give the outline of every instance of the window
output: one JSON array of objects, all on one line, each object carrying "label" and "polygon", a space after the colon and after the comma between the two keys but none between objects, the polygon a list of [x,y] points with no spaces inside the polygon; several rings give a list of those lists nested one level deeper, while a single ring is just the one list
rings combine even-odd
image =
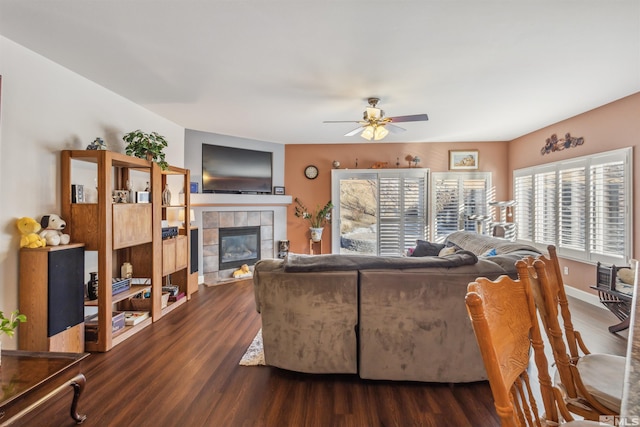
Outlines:
[{"label": "window", "polygon": [[432,198],[435,202],[432,206],[432,241],[441,242],[450,234],[458,230],[483,231],[478,229],[479,222],[468,217],[473,216],[487,216],[491,214],[488,203],[494,200],[491,190],[491,173],[470,173],[442,172],[432,174]]},{"label": "window", "polygon": [[628,262],[631,254],[632,219],[630,206],[632,206],[631,149],[629,148],[514,171],[514,195],[516,202],[516,218],[518,240],[527,242],[544,249],[551,244],[556,246],[560,255],[575,259],[593,262],[599,261],[618,265]]}]

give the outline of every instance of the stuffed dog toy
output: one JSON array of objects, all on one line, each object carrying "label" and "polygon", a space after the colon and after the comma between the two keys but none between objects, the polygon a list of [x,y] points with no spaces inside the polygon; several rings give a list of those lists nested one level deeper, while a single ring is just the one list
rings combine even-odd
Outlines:
[{"label": "stuffed dog toy", "polygon": [[48,214],[42,216],[40,223],[42,230],[39,235],[45,239],[48,246],[56,246],[61,244],[64,245],[70,243],[70,236],[61,232],[66,226],[66,222],[56,214]]}]

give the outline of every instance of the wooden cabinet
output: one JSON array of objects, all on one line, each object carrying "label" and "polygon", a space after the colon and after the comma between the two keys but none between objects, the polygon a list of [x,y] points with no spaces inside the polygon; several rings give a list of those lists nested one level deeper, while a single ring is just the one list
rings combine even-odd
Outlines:
[{"label": "wooden cabinet", "polygon": [[27,316],[28,321],[20,325],[19,349],[31,351],[50,351],[80,353],[84,351],[84,327],[83,323],[84,313],[84,244],[73,244],[32,249],[24,248],[20,249],[19,286],[20,304],[19,311]]},{"label": "wooden cabinet", "polygon": [[[156,163],[106,150],[64,150],[61,154],[61,175],[62,217],[67,221],[67,229],[72,241],[84,242],[88,251],[97,251],[98,277],[98,300],[85,302],[86,306],[97,308],[98,331],[93,340],[85,340],[85,350],[90,351],[107,351],[119,343],[129,338],[186,300],[163,309],[161,302],[162,288],[167,274],[174,275],[179,282],[181,274],[186,278],[188,270],[187,265],[189,243],[188,236],[183,236],[187,241],[168,245],[174,247],[166,250],[162,237],[162,222],[170,209],[189,209],[189,170],[173,167],[163,172]],[[127,326],[117,331],[112,331],[112,313],[123,309],[130,298],[141,294],[149,294],[148,308],[150,318],[134,326]],[[78,183],[73,180],[74,168],[80,168],[86,163],[95,164],[97,191],[96,203],[72,203],[71,186]],[[119,190],[125,187],[133,175],[144,177],[150,190],[149,203],[114,203],[112,195],[114,190]],[[112,295],[111,282],[120,276],[120,266],[125,262],[132,263],[134,278],[145,279],[144,286],[132,286],[128,292]],[[162,191],[170,175],[175,175],[182,180],[185,202],[176,207],[162,205]],[[185,279],[184,290],[188,286]]]},{"label": "wooden cabinet", "polygon": [[166,276],[175,272],[186,268],[188,263],[189,248],[188,247],[188,238],[184,235],[180,235],[169,239],[163,240],[163,276]]}]

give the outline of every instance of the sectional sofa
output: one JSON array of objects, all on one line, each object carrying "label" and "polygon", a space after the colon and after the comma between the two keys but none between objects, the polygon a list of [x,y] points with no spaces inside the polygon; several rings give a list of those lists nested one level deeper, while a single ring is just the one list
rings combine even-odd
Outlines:
[{"label": "sectional sofa", "polygon": [[308,373],[333,373],[356,374],[365,379],[457,383],[483,380],[487,377],[466,310],[464,299],[468,283],[481,276],[494,279],[503,274],[516,278],[515,261],[523,256],[540,254],[535,248],[475,233],[462,231],[450,234],[445,244],[456,249],[454,253],[442,256],[406,257],[382,257],[355,255],[322,255],[314,256],[290,254],[283,260],[261,260],[255,265],[254,284],[256,307],[261,314],[265,364],[289,370]]}]

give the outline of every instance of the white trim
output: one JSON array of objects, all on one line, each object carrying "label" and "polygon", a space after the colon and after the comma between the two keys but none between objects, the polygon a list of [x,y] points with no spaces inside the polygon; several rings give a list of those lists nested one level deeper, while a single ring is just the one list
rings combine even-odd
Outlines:
[{"label": "white trim", "polygon": [[600,302],[600,300],[598,296],[589,292],[578,289],[573,287],[569,285],[564,285],[566,294],[577,299],[588,303],[603,309],[607,309]]}]

